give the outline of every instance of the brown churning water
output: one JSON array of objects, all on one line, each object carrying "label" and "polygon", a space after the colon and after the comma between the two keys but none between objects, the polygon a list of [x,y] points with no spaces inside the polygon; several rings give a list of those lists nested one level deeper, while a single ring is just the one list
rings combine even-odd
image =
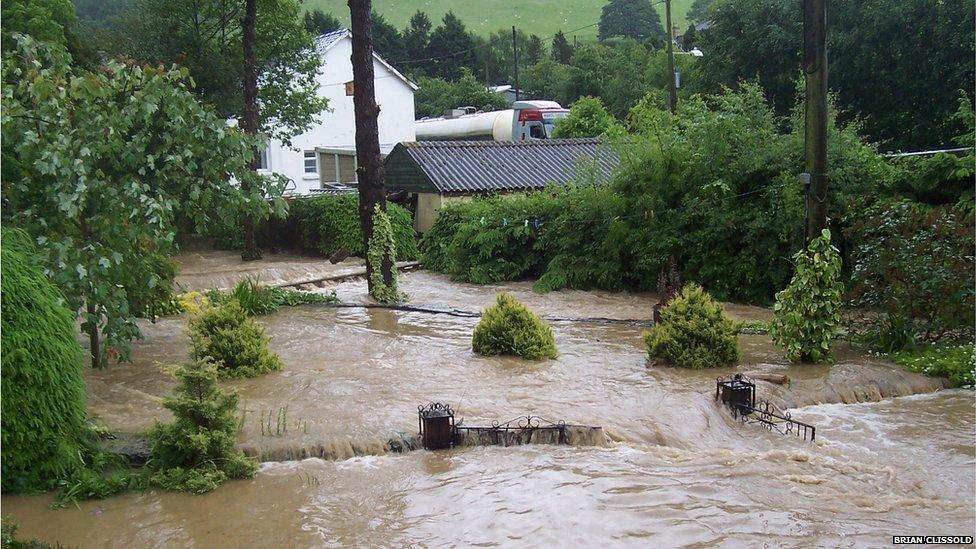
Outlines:
[{"label": "brown churning water", "polygon": [[[559,358],[545,363],[472,355],[469,341],[476,319],[410,312],[301,306],[260,318],[287,367],[281,372],[225,384],[240,392],[243,424],[239,442],[248,453],[269,460],[253,480],[232,482],[205,496],[151,492],[130,494],[59,511],[49,511],[50,496],[3,497],[3,514],[20,525],[20,534],[82,547],[122,546],[279,547],[442,545],[678,545],[877,546],[900,534],[974,534],[974,400],[971,391],[949,391],[871,402],[882,398],[934,391],[942,384],[914,375],[840,345],[834,366],[789,366],[764,336],[740,336],[744,357],[740,370],[788,375],[786,387],[760,382],[759,392],[792,409],[793,417],[817,425],[817,443],[807,444],[737,423],[712,401],[715,379],[736,370],[690,371],[646,366],[639,325],[554,322]],[[186,354],[185,319],[165,319],[143,328],[147,338],[135,346],[134,363],[87,373],[91,412],[109,427],[136,432],[168,417],[160,402],[174,385],[158,367],[180,361]],[[652,295],[570,291],[534,295],[526,282],[484,287],[458,284],[428,273],[413,272],[400,279],[414,304],[478,311],[491,303],[497,290],[510,291],[542,315],[650,319]],[[603,429],[574,432],[572,444],[485,445],[475,435],[460,448],[438,452],[396,450],[416,448],[417,405],[433,401],[449,403],[463,425],[486,425],[524,414]],[[345,302],[363,300],[364,284],[347,282],[336,289]],[[768,316],[765,309],[735,306],[728,311],[741,319]]]}]

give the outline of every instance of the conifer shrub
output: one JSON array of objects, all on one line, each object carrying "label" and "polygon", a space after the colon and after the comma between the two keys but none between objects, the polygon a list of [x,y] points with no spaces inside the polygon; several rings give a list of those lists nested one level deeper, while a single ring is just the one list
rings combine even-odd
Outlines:
[{"label": "conifer shrub", "polygon": [[651,360],[686,368],[699,369],[732,365],[741,358],[737,340],[737,324],[725,315],[722,305],[716,301],[698,284],[689,284],[661,310],[661,322],[654,325],[645,335],[645,343]]},{"label": "conifer shrub", "polygon": [[75,338],[74,315],[64,306],[62,295],[31,259],[32,250],[27,235],[21,232],[4,230],[0,257],[2,308],[2,325],[0,331],[2,354],[2,453],[2,491],[15,493],[50,489],[84,467],[83,452],[87,437],[84,382],[82,376],[82,352]]},{"label": "conifer shrub", "polygon": [[841,320],[843,285],[840,281],[841,263],[839,252],[832,244],[829,230],[824,229],[821,235],[811,241],[807,249],[797,252],[793,257],[795,272],[791,281],[785,289],[777,293],[773,321],[770,327],[770,334],[775,344],[784,349],[787,358],[792,361],[819,362],[830,359],[830,347],[831,341]]},{"label": "conifer shrub", "polygon": [[201,313],[189,321],[189,333],[191,341],[191,357],[196,360],[208,360],[214,363],[220,375],[224,377],[251,377],[282,369],[283,364],[280,358],[268,348],[269,339],[264,333],[263,329],[247,316],[241,305],[232,299],[221,305],[205,307]]},{"label": "conifer shrub", "polygon": [[[398,290],[397,273],[395,266],[397,258],[396,243],[389,215],[376,203],[373,218],[373,234],[370,240],[367,260],[370,267],[370,278],[371,294],[374,299],[381,303],[398,303],[406,300],[408,295]],[[382,273],[383,260],[388,257],[393,266],[391,269],[390,280],[386,281]]]},{"label": "conifer shrub", "polygon": [[165,489],[203,493],[211,491],[227,479],[250,478],[255,472],[257,464],[234,447],[238,421],[236,416],[237,396],[220,390],[217,385],[219,374],[217,365],[206,360],[194,359],[173,370],[179,382],[173,396],[164,400],[164,405],[175,415],[175,422],[157,425],[149,432],[152,442],[150,466],[152,472],[150,484]]},{"label": "conifer shrub", "polygon": [[496,304],[487,308],[484,312],[473,333],[472,346],[475,353],[485,356],[512,355],[532,360],[556,358],[557,352],[552,329],[535,314],[511,295],[506,293],[498,293],[496,300]]}]

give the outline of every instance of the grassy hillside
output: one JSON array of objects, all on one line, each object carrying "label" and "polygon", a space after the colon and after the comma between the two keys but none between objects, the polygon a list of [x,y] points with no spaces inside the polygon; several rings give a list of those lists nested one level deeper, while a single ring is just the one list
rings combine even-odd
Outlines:
[{"label": "grassy hillside", "polygon": [[[581,41],[594,41],[597,35],[597,28],[594,24],[598,22],[603,4],[602,0],[410,0],[374,0],[373,4],[376,10],[399,29],[405,27],[409,19],[418,9],[425,12],[436,26],[447,11],[454,11],[470,30],[482,35],[515,25],[529,33],[533,33],[545,38],[550,37],[559,30],[566,32],[568,40],[572,41],[572,33]],[[345,0],[305,0],[304,7],[309,10],[317,8],[332,13],[348,24],[349,11]],[[676,25],[683,30],[688,26],[684,16],[694,0],[672,0],[672,16]],[[655,5],[664,24],[664,2]],[[594,25],[571,33],[567,32],[587,25]]]}]

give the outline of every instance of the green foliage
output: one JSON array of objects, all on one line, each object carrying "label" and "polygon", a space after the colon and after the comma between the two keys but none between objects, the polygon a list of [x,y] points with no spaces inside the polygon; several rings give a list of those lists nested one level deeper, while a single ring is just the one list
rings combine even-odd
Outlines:
[{"label": "green foliage", "polygon": [[487,308],[475,328],[472,339],[472,347],[475,353],[486,356],[505,355],[512,355],[532,360],[556,358],[557,352],[552,329],[535,314],[512,296],[506,293],[498,293],[496,300],[496,304]]},{"label": "green foliage", "polygon": [[202,493],[211,491],[228,478],[250,478],[256,470],[256,463],[234,447],[238,423],[236,415],[237,394],[223,392],[217,387],[218,367],[210,361],[195,359],[177,368],[174,373],[179,382],[174,395],[164,400],[164,406],[172,412],[176,418],[173,423],[155,425],[150,434],[153,441],[149,466],[153,472],[150,481],[152,485],[169,490],[179,490]]},{"label": "green foliage", "polygon": [[462,67],[475,68],[475,40],[468,32],[464,24],[452,11],[448,11],[444,16],[441,24],[432,31],[426,52],[431,60],[426,68],[429,75],[438,77],[448,80],[456,80],[462,77]]},{"label": "green foliage", "polygon": [[[210,105],[225,117],[241,117],[243,110],[243,57],[241,4],[219,0],[140,0],[133,3],[110,23],[102,48],[111,54],[122,55],[147,64],[169,66],[175,63],[184,66],[197,85],[194,90],[201,101]],[[320,70],[320,59],[301,15],[301,3],[296,0],[257,0],[255,54],[260,73],[258,123],[259,133],[289,145],[291,137],[305,132],[327,106],[327,101],[319,95],[316,76]]]},{"label": "green foliage", "polygon": [[81,351],[74,335],[73,314],[64,306],[61,294],[31,259],[31,250],[25,234],[5,229],[0,254],[0,284],[3,301],[0,334],[2,341],[2,446],[2,492],[27,492],[54,488],[58,482],[84,467],[82,452],[86,435],[85,388],[82,376]]},{"label": "green foliage", "polygon": [[884,353],[913,347],[917,340],[934,341],[972,331],[974,303],[973,276],[974,212],[951,207],[930,207],[904,200],[880,201],[852,215],[847,237],[853,244],[851,259],[852,268],[849,296],[853,308],[878,311],[850,329],[863,341]]},{"label": "green foliage", "polygon": [[[369,285],[371,296],[380,303],[395,303],[407,300],[407,294],[398,291],[396,262],[397,258],[396,244],[390,218],[380,205],[376,204],[374,209],[373,222],[373,234],[369,242],[367,254],[367,260],[370,271]],[[389,277],[384,275],[385,266],[389,272]]]},{"label": "green foliage", "polygon": [[[330,256],[343,248],[353,255],[361,256],[365,255],[363,234],[359,218],[359,208],[358,196],[354,194],[345,194],[292,200],[290,207],[288,224],[294,227],[296,247],[304,251],[311,251]],[[415,240],[411,213],[401,206],[392,203],[387,205],[387,213],[392,225],[398,259],[403,260],[415,259],[419,254]]]},{"label": "green foliage", "polygon": [[229,292],[224,292],[214,289],[207,291],[208,302],[219,305],[235,301],[241,307],[247,316],[257,316],[273,313],[283,306],[293,306],[309,303],[337,302],[334,291],[330,294],[315,293],[283,288],[262,286],[256,279],[246,278],[240,282]]},{"label": "green foliage", "polygon": [[714,300],[698,284],[689,284],[661,310],[662,321],[645,334],[645,343],[651,360],[659,359],[668,364],[695,369],[700,369],[732,365],[741,358],[737,340],[737,325],[725,315],[722,305]]},{"label": "green foliage", "polygon": [[283,364],[280,358],[268,348],[269,339],[262,328],[249,318],[239,303],[232,299],[221,305],[206,307],[199,315],[192,318],[189,323],[189,333],[191,341],[190,356],[197,361],[208,361],[214,364],[219,374],[224,377],[251,377],[282,369]]},{"label": "green foliage", "polygon": [[976,383],[976,345],[969,343],[960,345],[950,344],[942,344],[912,351],[903,351],[891,355],[894,361],[910,370],[932,376],[943,377],[949,380],[950,386],[973,389]]},{"label": "green foliage", "polygon": [[489,111],[509,108],[509,104],[501,94],[494,93],[486,89],[484,85],[476,79],[468,69],[463,69],[460,79],[455,82],[448,81],[440,78],[433,78],[423,77],[418,80],[419,89],[415,92],[415,109],[417,118],[442,116],[447,110],[462,107],[470,106],[483,111]]},{"label": "green foliage", "polygon": [[[144,261],[133,266],[133,272],[118,273],[124,274],[124,278],[118,282],[124,289],[130,312],[135,316],[154,320],[158,317],[179,313],[173,289],[173,282],[177,273],[177,264],[170,257],[159,254],[148,254]],[[151,286],[145,282],[151,279],[157,280],[155,284]]]},{"label": "green foliage", "polygon": [[[868,2],[844,2],[830,7],[827,40],[830,65],[830,84],[842,113],[841,121],[862,120],[865,136],[890,148],[916,150],[942,148],[960,128],[959,121],[952,119],[958,89],[972,90],[976,42],[973,23],[976,7],[973,2],[934,2],[930,0],[887,0]],[[793,81],[800,75],[802,39],[802,11],[794,0],[716,0],[707,13],[712,26],[696,36],[696,44],[707,54],[701,59],[703,90],[718,92],[722,86],[737,86],[740,82],[757,78],[779,113],[785,113],[794,102]]]},{"label": "green foliage", "polygon": [[2,44],[4,49],[15,48],[16,44],[11,35],[15,32],[30,35],[37,40],[49,42],[63,46],[67,46],[68,40],[66,34],[70,33],[70,29],[77,21],[74,8],[70,0],[6,0],[0,8],[0,21],[2,25]]},{"label": "green foliage", "polygon": [[777,294],[770,334],[774,342],[784,350],[790,361],[819,362],[830,360],[830,344],[841,319],[843,285],[840,281],[841,263],[839,252],[831,243],[829,230],[824,229],[822,235],[812,240],[806,250],[801,250],[794,255],[795,273],[787,288]]},{"label": "green foliage", "polygon": [[599,39],[603,40],[616,36],[622,36],[642,40],[649,39],[664,40],[667,36],[657,13],[653,8],[649,0],[611,0],[603,6],[599,24]]},{"label": "green foliage", "polygon": [[331,13],[323,12],[320,8],[304,12],[303,21],[305,29],[313,36],[317,36],[331,32],[343,28],[343,23]]},{"label": "green foliage", "polygon": [[[97,72],[72,72],[62,51],[23,38],[15,51],[4,51],[3,67],[2,139],[4,160],[16,157],[19,170],[5,180],[4,192],[10,223],[26,228],[35,239],[52,280],[63,290],[71,311],[84,310],[82,328],[96,337],[101,331],[107,343],[93,359],[93,366],[104,365],[110,353],[127,360],[130,340],[140,335],[126,289],[154,291],[154,287],[167,282],[158,275],[158,262],[172,250],[175,212],[179,209],[199,227],[248,211],[259,218],[268,212],[267,194],[280,193],[280,188],[247,168],[257,142],[227,126],[225,121],[196,101],[186,69],[141,68],[110,61]],[[249,195],[229,181],[229,175],[251,182]],[[148,303],[144,296],[134,296],[136,302]]]},{"label": "green foliage", "polygon": [[607,111],[600,99],[591,97],[581,97],[572,106],[568,116],[558,121],[552,137],[557,138],[576,138],[597,137],[608,133],[617,126],[616,121]]}]

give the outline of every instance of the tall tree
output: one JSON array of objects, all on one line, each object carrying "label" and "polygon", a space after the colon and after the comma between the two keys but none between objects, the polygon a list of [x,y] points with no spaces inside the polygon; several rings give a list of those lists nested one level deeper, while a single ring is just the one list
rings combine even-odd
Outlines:
[{"label": "tall tree", "polygon": [[[241,120],[241,129],[250,136],[256,136],[258,131],[257,63],[255,51],[257,6],[257,0],[245,0],[245,10],[242,22],[243,70],[243,114]],[[244,249],[242,253],[242,259],[246,261],[262,259],[257,247],[255,235],[254,218],[249,212],[245,212],[242,218],[242,224],[244,236]],[[259,158],[260,152],[255,146],[249,168],[256,171],[259,166]],[[245,193],[250,191],[248,181],[241,181],[242,186]]]},{"label": "tall tree", "polygon": [[[2,188],[9,223],[26,229],[35,239],[50,277],[62,289],[71,311],[82,311],[82,328],[89,336],[92,366],[104,365],[110,356],[126,359],[130,340],[140,336],[126,287],[138,286],[152,288],[164,283],[153,263],[171,251],[175,230],[174,214],[181,210],[200,229],[232,219],[246,208],[256,215],[270,206],[262,197],[281,192],[282,186],[246,168],[253,157],[253,140],[197,101],[190,89],[192,84],[185,68],[142,67],[111,61],[94,73],[71,68],[62,50],[24,38],[14,51],[4,51],[0,135],[5,158],[16,158],[16,171],[6,173]],[[248,185],[231,185],[231,176]]]},{"label": "tall tree", "polygon": [[432,24],[427,15],[419,10],[411,16],[407,27],[402,32],[402,37],[404,53],[404,59],[410,61],[404,66],[407,70],[415,74],[426,74],[430,64],[421,60],[428,57],[427,52]]},{"label": "tall tree", "polygon": [[434,29],[429,42],[428,51],[432,66],[432,74],[448,80],[455,80],[460,77],[462,67],[476,68],[475,58],[475,41],[466,29],[463,23],[454,13],[449,11],[445,14],[441,25]]},{"label": "tall tree", "polygon": [[541,39],[538,35],[533,34],[529,36],[525,49],[519,51],[525,51],[525,56],[524,63],[529,64],[535,64],[542,58],[545,52]]},{"label": "tall tree", "polygon": [[89,44],[78,35],[77,20],[74,6],[70,0],[5,0],[0,6],[0,46],[5,50],[15,49],[16,45],[12,37],[13,33],[30,35],[37,40],[53,43],[65,47],[75,64],[94,65],[97,56]]},{"label": "tall tree", "polygon": [[687,20],[693,23],[699,23],[707,20],[708,9],[716,0],[694,0],[686,15]]},{"label": "tall tree", "polygon": [[667,36],[661,24],[659,16],[648,0],[612,0],[603,6],[598,28],[598,39],[603,40],[616,36],[628,37],[640,40],[652,39],[657,40],[663,39]]},{"label": "tall tree", "polygon": [[554,36],[552,43],[552,56],[555,61],[564,64],[568,64],[572,56],[573,50],[572,46],[568,42],[563,32],[560,29]]},{"label": "tall tree", "polygon": [[307,31],[314,36],[318,36],[324,34],[337,30],[343,27],[341,21],[331,13],[324,12],[316,8],[305,13],[303,19],[304,26]]},{"label": "tall tree", "polygon": [[[347,0],[351,15],[353,80],[354,90],[353,99],[356,124],[355,139],[356,143],[360,222],[362,227],[365,255],[369,257],[369,249],[373,234],[373,217],[377,204],[382,211],[386,211],[386,202],[383,165],[380,158],[378,123],[379,108],[375,100],[371,8],[371,0]],[[381,263],[382,279],[386,285],[393,285],[393,262],[389,254],[385,254]],[[369,293],[374,293],[373,263],[367,260],[367,277]]]}]

